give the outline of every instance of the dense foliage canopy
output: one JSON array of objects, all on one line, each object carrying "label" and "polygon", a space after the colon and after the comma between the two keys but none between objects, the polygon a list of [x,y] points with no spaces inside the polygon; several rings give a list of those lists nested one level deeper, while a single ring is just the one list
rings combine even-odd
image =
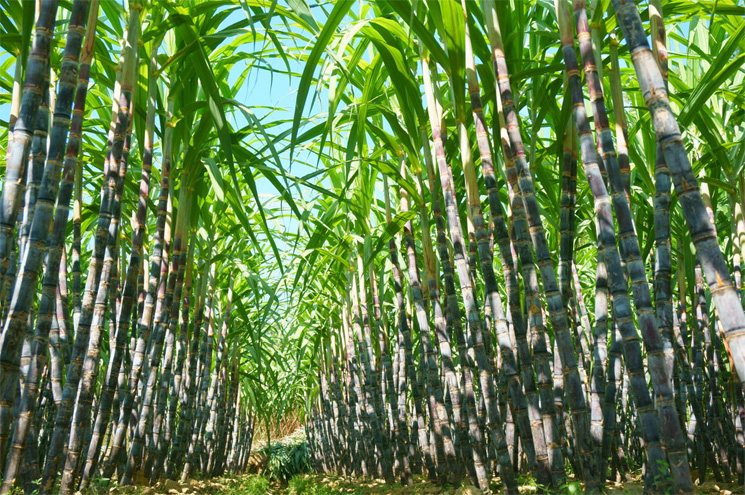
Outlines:
[{"label": "dense foliage canopy", "polygon": [[187,1],[0,0],[0,142],[6,156],[0,217],[0,395],[0,461],[6,494],[24,470],[37,473],[47,494],[61,472],[62,491],[69,494],[99,472],[128,482],[141,467],[150,478],[242,468],[256,421],[268,425],[290,415],[307,423],[317,469],[407,479],[418,470],[453,482],[467,475],[485,491],[493,472],[512,493],[515,473],[530,472],[546,486],[561,487],[568,468],[593,491],[611,473],[645,467],[649,486],[689,493],[695,477],[743,477],[743,393],[738,376],[745,377],[745,322],[740,262],[745,257],[744,8],[731,0],[691,1],[556,0],[314,1],[230,0]]}]

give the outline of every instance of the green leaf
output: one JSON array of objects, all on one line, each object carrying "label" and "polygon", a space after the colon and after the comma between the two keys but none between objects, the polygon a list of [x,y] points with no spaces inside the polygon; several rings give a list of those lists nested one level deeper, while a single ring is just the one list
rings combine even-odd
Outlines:
[{"label": "green leaf", "polygon": [[205,167],[211,179],[213,188],[217,197],[220,202],[225,201],[224,184],[223,178],[219,168],[213,158],[208,157],[204,157],[204,162],[207,166]]},{"label": "green leaf", "polygon": [[292,10],[296,12],[308,25],[315,33],[319,33],[320,29],[314,18],[308,5],[305,0],[287,0],[288,4]]},{"label": "green leaf", "polygon": [[335,3],[334,7],[317,38],[315,43],[310,53],[305,61],[305,67],[302,74],[298,89],[298,95],[296,100],[291,139],[293,146],[293,153],[300,127],[301,119],[314,74],[321,56],[329,44],[338,26],[344,18],[354,2],[353,0],[340,0]]},{"label": "green leaf", "polygon": [[745,22],[740,27],[717,52],[713,62],[688,99],[678,118],[679,123],[683,128],[690,124],[696,114],[705,104],[710,97],[731,77],[740,69],[745,61],[745,54],[741,53],[732,60],[729,59],[738,49],[742,51],[741,43],[745,37]]}]

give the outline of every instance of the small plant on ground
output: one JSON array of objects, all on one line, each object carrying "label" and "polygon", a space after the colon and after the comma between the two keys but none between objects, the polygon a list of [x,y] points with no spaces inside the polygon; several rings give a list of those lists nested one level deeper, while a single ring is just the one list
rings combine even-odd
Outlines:
[{"label": "small plant on ground", "polygon": [[340,486],[334,487],[327,481],[322,481],[315,477],[306,475],[298,475],[289,480],[286,495],[333,495],[343,493],[350,493],[359,494],[365,493],[359,490],[352,491],[351,487],[347,486],[343,488]]},{"label": "small plant on ground", "polygon": [[665,490],[664,494],[667,495],[671,494],[673,490],[674,482],[670,471],[670,467],[667,461],[663,460],[657,460],[659,469],[654,475],[654,483],[657,488]]},{"label": "small plant on ground", "polygon": [[313,484],[311,479],[307,477],[303,476],[294,476],[288,483],[288,495],[304,495],[308,493]]},{"label": "small plant on ground", "polygon": [[568,495],[577,495],[582,493],[582,489],[581,482],[577,481],[569,482],[563,484],[560,488],[560,493]]},{"label": "small plant on ground", "polygon": [[271,480],[288,481],[296,475],[309,472],[310,468],[310,463],[307,444],[304,440],[296,443],[279,443],[273,444],[265,449],[268,459],[265,473]]},{"label": "small plant on ground", "polygon": [[268,491],[270,485],[269,480],[261,476],[248,476],[232,493],[235,495],[265,495]]},{"label": "small plant on ground", "polygon": [[88,490],[88,493],[95,494],[101,494],[108,493],[111,486],[111,479],[102,477],[94,477],[90,479]]},{"label": "small plant on ground", "polygon": [[532,493],[538,491],[539,485],[533,476],[529,474],[520,473],[517,480],[518,486],[523,487],[527,489],[526,493]]}]

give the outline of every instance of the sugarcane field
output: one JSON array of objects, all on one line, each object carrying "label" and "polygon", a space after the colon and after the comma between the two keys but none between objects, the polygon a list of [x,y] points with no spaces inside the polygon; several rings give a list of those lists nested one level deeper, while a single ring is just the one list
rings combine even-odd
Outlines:
[{"label": "sugarcane field", "polygon": [[745,495],[745,5],[741,0],[0,0],[0,279],[0,495],[433,495],[540,494]]}]

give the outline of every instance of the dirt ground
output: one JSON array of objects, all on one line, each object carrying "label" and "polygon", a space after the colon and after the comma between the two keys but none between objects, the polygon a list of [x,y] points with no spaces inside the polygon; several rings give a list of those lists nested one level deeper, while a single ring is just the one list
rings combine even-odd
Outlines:
[{"label": "dirt ground", "polygon": [[[385,484],[382,480],[367,480],[356,478],[320,475],[301,475],[289,485],[276,483],[271,483],[264,493],[268,495],[303,495],[303,493],[325,495],[329,494],[350,495],[480,495],[481,491],[471,486],[461,487],[442,487],[424,480],[418,480],[407,486]],[[191,479],[184,483],[171,480],[162,481],[151,487],[144,484],[126,487],[114,487],[107,490],[108,494],[115,495],[260,495],[250,488],[250,481],[256,475],[204,480]],[[710,495],[738,495],[745,492],[742,486],[708,481],[702,485],[696,487],[696,493]],[[643,493],[643,484],[639,481],[631,481],[626,483],[606,485],[606,492],[613,495],[629,494],[634,495]],[[539,492],[534,485],[522,485],[519,493],[527,495]],[[494,493],[500,493],[499,486],[494,486]]]}]

